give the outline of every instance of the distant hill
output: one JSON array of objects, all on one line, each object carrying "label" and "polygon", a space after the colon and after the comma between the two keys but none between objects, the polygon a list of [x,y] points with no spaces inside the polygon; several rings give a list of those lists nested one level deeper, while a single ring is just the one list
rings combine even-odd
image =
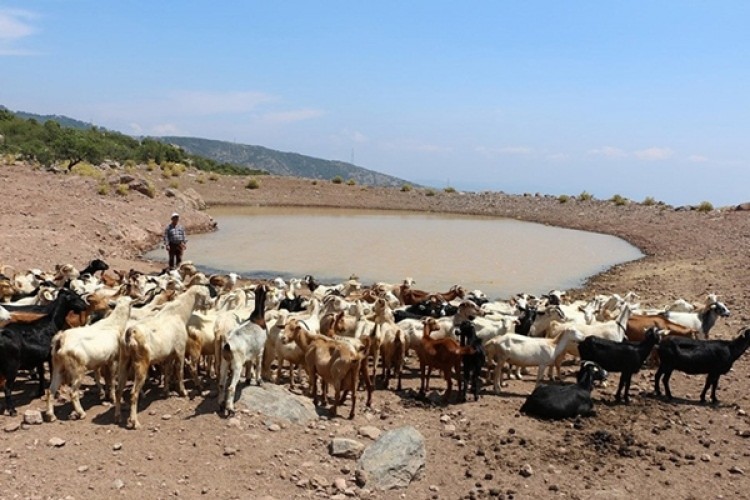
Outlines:
[{"label": "distant hill", "polygon": [[167,136],[156,139],[181,147],[188,153],[205,157],[221,163],[227,163],[267,171],[271,174],[329,180],[338,177],[345,181],[352,179],[359,185],[391,186],[402,186],[409,181],[376,172],[345,162],[320,159],[295,153],[278,151],[260,146],[246,145],[222,141],[197,138]]},{"label": "distant hill", "polygon": [[94,127],[96,125],[60,115],[41,115],[19,111],[17,112],[13,112],[15,116],[25,119],[33,119],[41,123],[52,120],[58,122],[61,126],[69,128],[85,130]]}]

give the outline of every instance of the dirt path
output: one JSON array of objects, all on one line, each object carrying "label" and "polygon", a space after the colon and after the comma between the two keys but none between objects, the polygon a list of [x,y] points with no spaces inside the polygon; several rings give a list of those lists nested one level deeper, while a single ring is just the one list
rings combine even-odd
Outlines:
[{"label": "dirt path", "polygon": [[[386,430],[408,424],[416,426],[427,441],[427,465],[423,475],[404,492],[409,498],[551,498],[641,498],[657,494],[671,498],[746,497],[750,481],[750,357],[745,356],[721,382],[719,408],[695,405],[703,380],[675,374],[672,391],[681,398],[674,405],[649,397],[654,372],[645,369],[634,381],[631,406],[611,405],[614,386],[597,392],[599,417],[581,422],[546,423],[520,416],[518,410],[533,381],[513,381],[501,397],[487,392],[479,402],[439,407],[415,400],[415,362],[410,360],[404,392],[376,390],[372,410],[359,412],[353,421],[322,419],[308,427],[289,425],[275,431],[266,418],[246,412],[230,422],[217,417],[213,398],[164,398],[158,389],[149,389],[142,407],[144,430],[128,431],[111,423],[112,409],[99,403],[95,393],[87,393],[82,404],[90,411],[86,421],[68,421],[69,403],[57,408],[59,422],[20,429],[19,420],[0,415],[0,498],[101,498],[112,495],[130,498],[206,497],[221,498],[316,498],[334,495],[333,480],[342,477],[355,497],[397,498],[402,492],[378,493],[354,487],[354,461],[330,457],[327,447],[332,435],[368,440],[357,433],[364,424]],[[207,204],[250,204],[423,210],[503,216],[620,236],[641,248],[648,257],[598,275],[572,295],[636,291],[648,305],[660,306],[677,297],[699,301],[708,292],[718,293],[733,313],[714,328],[715,336],[729,338],[748,322],[750,267],[750,213],[676,211],[669,207],[613,204],[595,201],[561,203],[552,197],[510,196],[497,193],[468,194],[373,188],[286,178],[260,178],[259,189],[245,189],[247,179],[188,174],[168,180],[141,169],[128,174],[152,180],[157,189],[154,199],[132,191],[128,196],[97,195],[98,180],[36,171],[24,165],[0,166],[6,190],[1,210],[0,264],[48,269],[67,262],[80,266],[98,256],[118,268],[156,269],[137,257],[158,240],[170,213],[177,208],[190,231],[208,230],[213,222],[188,199],[168,198],[162,192],[171,185],[182,191],[192,188]],[[34,395],[37,382],[26,382],[18,399],[20,413],[43,406]],[[66,442],[60,448],[49,444],[55,436]],[[527,464],[533,474],[525,478],[518,472]],[[118,177],[124,173],[112,171],[106,177]]]}]

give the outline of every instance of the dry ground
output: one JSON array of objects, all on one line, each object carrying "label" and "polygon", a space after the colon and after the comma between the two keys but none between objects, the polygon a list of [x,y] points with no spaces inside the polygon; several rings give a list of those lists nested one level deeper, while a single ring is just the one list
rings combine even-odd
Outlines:
[{"label": "dry ground", "polygon": [[[245,412],[232,422],[217,417],[214,399],[199,394],[192,399],[164,398],[158,389],[150,388],[142,405],[144,430],[130,431],[112,424],[112,408],[100,404],[92,392],[83,399],[90,416],[84,421],[68,421],[69,403],[57,408],[59,422],[15,430],[20,419],[0,415],[0,498],[102,498],[114,495],[129,498],[205,497],[222,498],[322,498],[334,492],[327,484],[343,476],[357,497],[400,498],[402,492],[370,493],[353,487],[353,461],[330,457],[326,449],[332,435],[355,437],[360,426],[371,425],[385,430],[411,423],[421,431],[427,442],[427,466],[422,476],[403,493],[409,498],[505,497],[636,498],[658,495],[672,498],[747,497],[750,484],[750,394],[750,356],[744,356],[721,382],[718,408],[695,403],[704,380],[675,373],[673,380],[674,404],[651,397],[653,370],[644,370],[634,382],[632,405],[612,405],[613,387],[596,391],[599,415],[589,421],[549,423],[526,418],[517,412],[533,381],[514,381],[500,397],[485,390],[482,400],[444,407],[416,400],[413,393],[419,382],[411,360],[403,392],[377,390],[370,410],[359,412],[353,421],[322,419],[309,428],[286,424],[280,431],[269,431],[267,418]],[[177,179],[179,189],[194,188],[208,204],[315,205],[489,214],[617,235],[640,247],[648,257],[596,276],[573,295],[635,291],[656,307],[678,297],[699,301],[708,291],[718,293],[732,311],[732,316],[715,327],[713,337],[730,338],[748,322],[750,263],[750,213],[726,210],[703,213],[637,205],[620,206],[596,201],[561,203],[550,197],[504,195],[500,193],[468,194],[373,188],[274,177],[260,178],[260,189],[247,190],[245,178],[208,179],[188,173]],[[137,259],[141,252],[156,242],[171,210],[178,209],[191,232],[211,227],[209,216],[164,196],[161,191],[170,181],[141,169],[133,175],[153,178],[158,194],[152,199],[137,193],[97,195],[97,180],[35,171],[25,165],[0,166],[7,191],[0,212],[3,221],[0,262],[21,269],[71,262],[79,266],[99,256],[118,268],[156,269],[158,265]],[[35,382],[28,381],[16,392],[20,411],[42,408],[42,401],[33,398]],[[54,436],[66,441],[62,448],[47,445]],[[534,474],[525,478],[518,472],[528,463]]]}]

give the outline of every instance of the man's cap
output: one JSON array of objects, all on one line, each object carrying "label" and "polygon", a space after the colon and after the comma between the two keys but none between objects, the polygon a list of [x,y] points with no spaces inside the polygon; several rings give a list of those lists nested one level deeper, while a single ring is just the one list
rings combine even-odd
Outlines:
[{"label": "man's cap", "polygon": [[171,214],[171,218],[179,217],[179,214],[176,212],[175,212]]}]

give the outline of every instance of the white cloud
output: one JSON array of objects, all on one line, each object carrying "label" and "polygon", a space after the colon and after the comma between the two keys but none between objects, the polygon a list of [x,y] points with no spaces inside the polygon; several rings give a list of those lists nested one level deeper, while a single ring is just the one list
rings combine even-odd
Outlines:
[{"label": "white cloud", "polygon": [[674,151],[672,149],[668,148],[651,147],[646,149],[636,151],[633,153],[636,158],[640,160],[649,161],[656,161],[668,159],[674,155]]},{"label": "white cloud", "polygon": [[597,156],[602,156],[608,158],[625,158],[628,154],[622,149],[610,146],[604,146],[597,149],[588,150],[587,154]]},{"label": "white cloud", "polygon": [[151,127],[151,131],[153,135],[160,136],[168,136],[181,135],[179,127],[177,125],[170,123],[165,123],[163,124],[157,124]]},{"label": "white cloud", "polygon": [[490,157],[495,156],[522,155],[532,154],[533,150],[532,148],[521,146],[493,147],[479,146],[475,148],[476,152]]},{"label": "white cloud", "polygon": [[316,118],[324,114],[324,112],[316,109],[309,108],[307,109],[302,109],[267,113],[262,116],[264,121],[276,124],[293,123]]},{"label": "white cloud", "polygon": [[707,157],[700,155],[695,154],[688,156],[687,160],[694,163],[704,163],[708,161]]},{"label": "white cloud", "polygon": [[253,111],[262,104],[275,101],[276,97],[265,93],[252,91],[213,92],[184,90],[173,92],[168,98],[167,104],[172,112],[178,112],[191,115],[237,114]]},{"label": "white cloud", "polygon": [[20,56],[33,54],[33,52],[25,49],[21,49],[15,46],[16,43],[36,33],[36,30],[31,23],[37,16],[33,13],[29,11],[17,9],[0,9],[0,56]]}]

